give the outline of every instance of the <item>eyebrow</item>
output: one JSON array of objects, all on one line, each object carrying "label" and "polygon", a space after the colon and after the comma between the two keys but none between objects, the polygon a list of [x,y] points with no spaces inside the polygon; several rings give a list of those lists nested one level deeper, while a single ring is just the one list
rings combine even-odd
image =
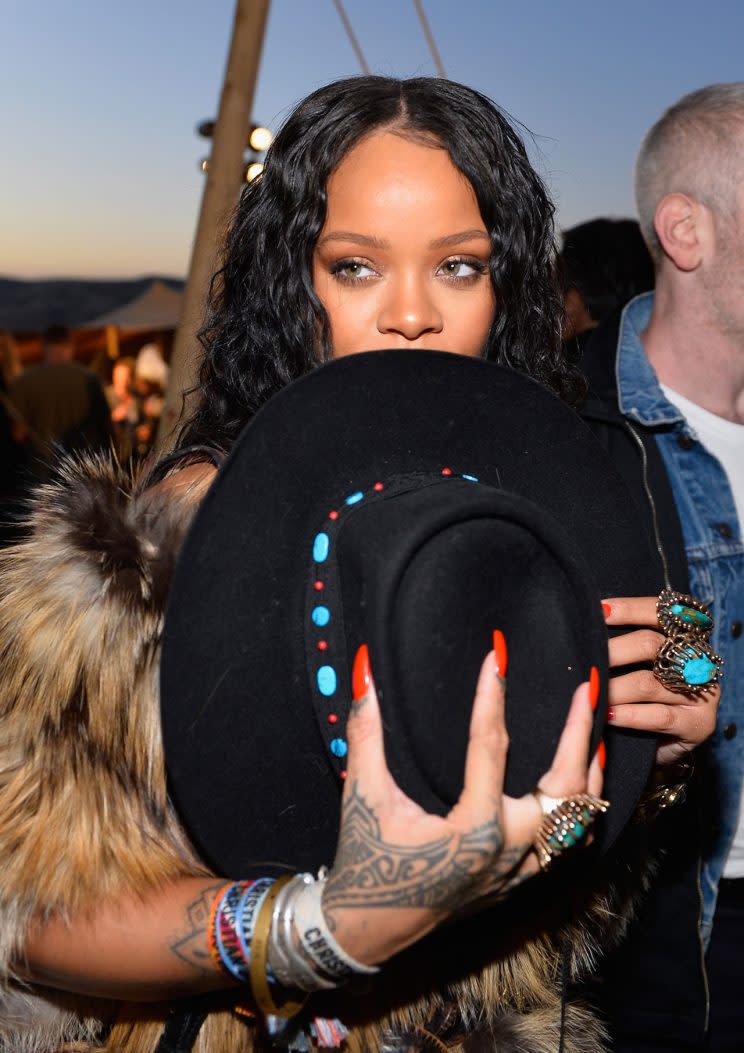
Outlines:
[{"label": "eyebrow", "polygon": [[[388,242],[371,236],[349,231],[331,231],[320,239],[319,245],[337,241],[348,242],[379,249],[386,249],[390,247]],[[477,239],[490,241],[489,235],[482,229],[474,228],[454,233],[435,240],[430,243],[430,248],[441,248],[459,244],[468,241]]]}]

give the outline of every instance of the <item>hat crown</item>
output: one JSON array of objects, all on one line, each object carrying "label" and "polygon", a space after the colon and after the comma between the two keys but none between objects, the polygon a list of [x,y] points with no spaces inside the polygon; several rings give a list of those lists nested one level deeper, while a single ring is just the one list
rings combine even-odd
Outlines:
[{"label": "hat crown", "polygon": [[[350,549],[341,558],[341,607],[327,603],[335,524],[369,533],[364,559],[371,569],[386,529],[382,523],[396,505],[381,502],[378,532],[364,528],[366,512],[392,479],[452,472],[452,487],[466,488],[470,474],[486,489],[529,501],[559,526],[588,569],[580,632],[567,635],[566,655],[601,630],[599,596],[657,594],[661,572],[620,477],[587,428],[569,408],[529,379],[495,364],[440,352],[385,351],[351,356],[321,367],[272,398],[246,427],[197,514],[175,575],[164,635],[161,701],[166,755],[174,798],[199,847],[222,873],[248,873],[270,861],[308,868],[331,861],[336,843],[343,753],[340,712],[319,709],[317,672],[333,663],[311,616],[317,607],[344,624],[343,648],[354,649],[353,618],[358,618],[369,643],[373,672],[393,713],[398,696],[419,699],[418,668],[425,657],[409,660],[412,642],[465,630],[444,677],[470,645],[478,663],[490,644],[472,606],[446,624],[424,589],[428,579],[456,592],[444,566],[450,558],[466,567],[471,551],[488,552],[470,571],[473,581],[499,571],[517,610],[529,610],[517,595],[526,555],[503,569],[473,521],[461,529],[455,521],[410,553],[396,590],[388,588],[393,619],[381,620],[382,598],[366,610],[361,603],[387,571],[359,570],[361,593],[352,576],[364,560]],[[605,823],[608,840],[617,835],[641,792],[655,751],[653,739],[632,732],[620,735],[607,728],[606,794],[613,803]],[[548,681],[534,690],[554,706],[568,702],[542,652],[543,641],[561,642],[543,617],[540,631],[530,630],[526,616],[510,627],[509,612],[488,608],[488,628],[508,632],[510,700],[523,676],[544,675]],[[404,780],[420,768],[423,788],[445,808],[459,774],[456,761],[441,760],[442,741],[419,748],[402,721],[418,709],[412,700],[401,709],[400,730],[389,749],[409,750],[396,770]],[[472,689],[453,687],[420,733],[457,741],[445,723],[472,702]],[[349,653],[334,667],[337,695],[321,695],[326,706],[348,692]],[[563,661],[578,683],[595,648]],[[414,516],[389,556],[397,560],[419,528]],[[445,484],[421,488],[413,503],[450,492]],[[539,758],[534,741],[551,738],[534,719],[529,754]],[[575,624],[570,601],[560,615],[562,625]],[[318,567],[313,563],[325,543],[330,555]],[[584,579],[577,562],[572,559],[570,577]],[[466,630],[471,619],[479,627],[470,639]],[[427,769],[423,758],[430,746],[434,759]],[[239,797],[241,822],[232,818]],[[556,568],[554,592],[563,592]],[[512,743],[512,764],[522,751]]]}]

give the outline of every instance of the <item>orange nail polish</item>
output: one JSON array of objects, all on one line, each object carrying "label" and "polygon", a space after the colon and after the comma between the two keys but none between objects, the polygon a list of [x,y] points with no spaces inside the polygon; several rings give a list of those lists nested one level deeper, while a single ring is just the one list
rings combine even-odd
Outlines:
[{"label": "orange nail polish", "polygon": [[371,678],[370,662],[368,648],[366,644],[362,644],[359,648],[354,661],[352,675],[352,688],[353,700],[357,700],[363,697],[367,693]]},{"label": "orange nail polish", "polygon": [[600,689],[600,682],[599,673],[597,667],[593,666],[591,668],[589,682],[589,698],[592,711],[596,710]]},{"label": "orange nail polish", "polygon": [[610,616],[611,618],[613,607],[609,604],[602,601],[601,605],[603,613],[605,619],[609,619]]},{"label": "orange nail polish", "polygon": [[597,751],[597,755],[600,767],[603,772],[606,765],[606,748],[603,740],[601,740],[598,747]]},{"label": "orange nail polish", "polygon": [[508,662],[507,647],[504,635],[500,630],[493,631],[493,647],[495,659],[496,674],[504,679],[506,676]]}]

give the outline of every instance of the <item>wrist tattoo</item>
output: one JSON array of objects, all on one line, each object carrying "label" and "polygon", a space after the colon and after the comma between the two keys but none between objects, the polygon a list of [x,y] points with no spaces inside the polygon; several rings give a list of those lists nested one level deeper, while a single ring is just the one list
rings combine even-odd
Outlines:
[{"label": "wrist tattoo", "polygon": [[187,905],[184,931],[178,934],[169,947],[170,952],[193,969],[204,974],[212,974],[215,970],[208,949],[207,938],[211,912],[215,897],[225,886],[224,880],[209,886]]}]

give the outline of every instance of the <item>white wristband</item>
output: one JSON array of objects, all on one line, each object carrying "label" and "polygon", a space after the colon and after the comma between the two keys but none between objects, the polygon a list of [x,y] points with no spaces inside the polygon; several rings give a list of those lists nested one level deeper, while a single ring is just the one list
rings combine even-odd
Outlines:
[{"label": "white wristband", "polygon": [[304,886],[298,893],[294,902],[293,918],[296,932],[303,950],[319,969],[338,983],[349,979],[354,975],[373,975],[379,972],[379,968],[364,965],[351,957],[342,949],[331,933],[323,914],[321,902],[324,882],[319,881]]}]

